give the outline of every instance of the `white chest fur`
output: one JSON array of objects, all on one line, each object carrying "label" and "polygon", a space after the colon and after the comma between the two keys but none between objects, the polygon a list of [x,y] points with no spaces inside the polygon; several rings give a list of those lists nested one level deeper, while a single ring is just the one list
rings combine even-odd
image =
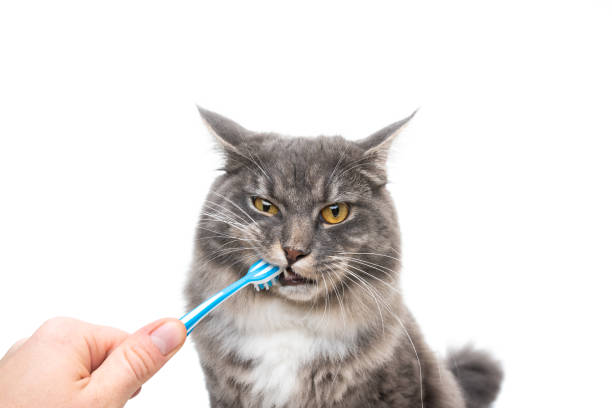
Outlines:
[{"label": "white chest fur", "polygon": [[285,405],[289,400],[292,394],[297,391],[298,372],[302,366],[312,360],[321,351],[317,350],[316,340],[303,331],[297,330],[288,330],[269,334],[251,336],[244,339],[240,352],[243,357],[252,360],[254,364],[249,379],[252,386],[252,391],[263,398],[263,405],[268,407]]},{"label": "white chest fur", "polygon": [[[320,321],[308,319],[296,324],[296,316],[286,315],[287,311],[281,311],[276,308],[266,311],[260,309],[256,316],[251,316],[250,324],[258,320],[267,320],[272,314],[274,319],[272,324],[261,323],[249,326],[255,328],[247,334],[234,339],[232,346],[235,352],[243,358],[252,361],[252,369],[249,375],[248,381],[255,396],[262,397],[262,407],[282,407],[289,403],[293,394],[300,390],[299,374],[302,369],[311,362],[325,356],[337,359],[344,357],[350,348],[346,339],[330,335],[309,325],[314,322],[320,327]],[[283,316],[289,319],[283,324]]]}]

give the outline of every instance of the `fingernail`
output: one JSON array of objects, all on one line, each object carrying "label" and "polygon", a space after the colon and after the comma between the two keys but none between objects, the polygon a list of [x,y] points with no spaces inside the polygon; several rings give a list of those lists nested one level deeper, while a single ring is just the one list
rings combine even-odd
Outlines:
[{"label": "fingernail", "polygon": [[185,336],[185,330],[181,323],[170,321],[172,322],[167,322],[155,329],[150,335],[151,340],[163,356],[167,355],[175,349],[182,343]]}]

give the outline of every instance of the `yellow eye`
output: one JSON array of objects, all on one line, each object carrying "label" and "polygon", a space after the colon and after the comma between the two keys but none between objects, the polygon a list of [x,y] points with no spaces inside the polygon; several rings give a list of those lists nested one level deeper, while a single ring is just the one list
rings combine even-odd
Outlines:
[{"label": "yellow eye", "polygon": [[336,224],[341,222],[345,220],[349,213],[349,206],[345,203],[335,203],[326,207],[321,211],[321,215],[323,219],[326,223],[332,224]]},{"label": "yellow eye", "polygon": [[273,215],[277,214],[279,210],[278,209],[275,205],[268,201],[264,199],[259,197],[255,197],[253,201],[254,205],[259,211]]}]

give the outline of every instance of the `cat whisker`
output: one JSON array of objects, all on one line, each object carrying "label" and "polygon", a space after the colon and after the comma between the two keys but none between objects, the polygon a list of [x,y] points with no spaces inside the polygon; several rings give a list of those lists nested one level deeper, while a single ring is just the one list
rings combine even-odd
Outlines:
[{"label": "cat whisker", "polygon": [[320,275],[322,276],[325,287],[325,303],[324,310],[323,314],[319,320],[319,327],[323,322],[328,323],[328,320],[326,320],[328,308],[328,299],[329,295],[327,283],[325,278],[324,275]]},{"label": "cat whisker", "polygon": [[[327,299],[329,292],[327,288],[327,283],[326,283],[325,275],[321,275],[322,279],[323,277],[323,282],[325,283],[325,312],[322,312],[325,317],[325,313],[326,311],[327,313]],[[333,389],[336,382],[336,378],[338,375],[338,373],[342,367],[341,365],[338,365],[338,368],[336,368],[336,372],[334,374],[330,388]],[[345,282],[341,281],[340,282],[342,286],[342,297],[344,297],[344,283]],[[329,269],[329,272],[334,274],[337,279],[336,271],[332,270],[334,269]],[[346,322],[344,325],[345,329],[346,327]],[[334,283],[330,282],[330,285]]]},{"label": "cat whisker", "polygon": [[214,221],[223,223],[234,227],[244,232],[248,232],[247,231],[248,226],[238,223],[233,220],[217,215],[216,213],[202,212],[201,217],[201,221]]},{"label": "cat whisker", "polygon": [[216,195],[225,200],[234,206],[244,214],[259,228],[259,227],[256,221],[245,211],[239,206],[231,200],[224,196],[213,190],[211,190],[212,193]]},{"label": "cat whisker", "polygon": [[388,276],[394,276],[396,272],[396,271],[390,268],[380,265],[376,263],[367,261],[359,258],[351,257],[340,257],[338,258],[350,260],[361,264],[363,265],[370,266],[382,272],[387,273]]},{"label": "cat whisker", "polygon": [[232,239],[225,242],[218,247],[212,252],[209,254],[213,255],[219,252],[220,251],[230,248],[226,248],[226,247],[234,242],[239,241],[238,239]]},{"label": "cat whisker", "polygon": [[[372,291],[369,286],[364,280],[354,273],[350,271],[345,269],[344,272],[346,273],[345,277],[364,289],[372,298],[375,302],[378,310],[381,322],[381,329],[384,334],[384,320],[382,311],[376,295]],[[357,279],[356,282],[353,278]]]},{"label": "cat whisker", "polygon": [[[364,313],[366,313],[370,312],[371,307],[372,306],[367,304],[362,300],[362,296],[361,295],[357,296],[351,296],[351,302],[352,301],[357,301],[362,307]],[[350,295],[354,293],[353,287],[349,286],[349,284],[344,280],[342,280],[343,291],[345,286]],[[359,289],[364,289],[358,283],[352,280],[350,281],[356,284]],[[339,273],[335,273],[338,274],[339,276]]]},{"label": "cat whisker", "polygon": [[[320,329],[324,323],[328,327],[330,323],[328,318],[328,313],[331,309],[330,295],[331,293],[330,286],[332,289],[334,284],[331,278],[328,285],[327,280],[324,273],[319,273],[320,279],[316,279],[317,287],[317,292],[319,289],[319,281],[322,281],[325,287],[324,296],[324,301],[325,299],[323,314],[319,317],[318,322],[318,326]],[[309,317],[314,311],[314,307],[316,304],[317,299],[313,299],[312,305],[307,314]],[[318,265],[327,269],[328,269],[327,265]],[[331,269],[329,272],[333,272]]]},{"label": "cat whisker", "polygon": [[[229,156],[226,156],[226,160],[238,163],[241,166],[243,166],[249,170],[252,175],[256,178],[259,178],[259,175],[257,171],[247,164],[240,160],[238,160]],[[243,157],[241,154],[240,157]],[[247,160],[249,159],[247,158],[246,158]]]},{"label": "cat whisker", "polygon": [[235,228],[243,232],[246,232],[246,227],[239,225],[234,222],[233,221],[221,218],[220,217],[213,214],[203,214],[200,218],[200,223],[208,221],[209,222],[217,222],[222,223]]},{"label": "cat whisker", "polygon": [[[255,161],[250,150],[245,145],[245,150],[246,150],[250,157],[248,157],[245,155],[236,150],[232,152],[243,158],[247,160],[256,166],[259,170],[263,176],[264,176],[271,182],[273,181],[272,180],[268,174],[262,167],[259,163]],[[244,165],[244,164],[240,162],[240,163]]]},{"label": "cat whisker", "polygon": [[[238,218],[236,214],[232,212],[228,209],[210,201],[207,204],[208,207],[206,207],[201,211],[201,215],[203,214],[214,215],[221,218],[229,220],[235,223],[245,227],[249,225],[247,221],[241,218]],[[210,207],[211,204],[215,205],[215,207]],[[220,209],[217,207],[221,207]]]},{"label": "cat whisker", "polygon": [[[236,221],[215,213],[208,213],[203,211],[200,220],[199,224],[199,228],[207,230],[213,232],[221,233],[217,231],[210,230],[203,227],[200,225],[205,221],[218,222],[223,223],[238,230],[255,239],[255,240],[259,240],[259,237],[255,233],[261,234],[262,232],[256,224],[243,224]],[[256,231],[253,231],[252,228],[255,228]]]},{"label": "cat whisker", "polygon": [[[381,279],[371,274],[360,268],[350,264],[348,261],[345,265],[355,271],[360,272],[378,281],[379,281],[388,287],[392,290],[401,295],[401,291],[396,288],[396,287]],[[386,273],[385,271],[381,271],[381,272]]]},{"label": "cat whisker", "polygon": [[399,262],[401,262],[402,261],[398,258],[394,257],[387,254],[383,254],[372,252],[336,252],[336,254],[343,255],[372,255],[390,258],[395,260]]},{"label": "cat whisker", "polygon": [[244,225],[248,225],[249,221],[238,214],[234,212],[230,209],[222,205],[210,200],[207,200],[206,203],[207,206],[214,206],[214,208],[210,208],[210,210],[213,210],[231,219]]},{"label": "cat whisker", "polygon": [[[206,228],[199,225],[198,226],[197,228],[206,231],[211,232],[218,235],[220,237],[230,239],[234,239],[239,237],[227,234],[224,234],[221,232],[207,228]],[[255,239],[245,238],[243,237],[239,239],[242,239],[257,242],[261,241],[259,239]]]},{"label": "cat whisker", "polygon": [[362,273],[380,282],[396,293],[401,295],[401,291],[392,285],[391,285],[383,280],[365,271],[364,270],[353,265],[348,265],[346,266],[350,268],[355,272]]},{"label": "cat whisker", "polygon": [[392,246],[390,246],[390,249],[396,253],[397,255],[401,255],[400,251],[396,249]]},{"label": "cat whisker", "polygon": [[[342,291],[342,298],[345,298],[345,289],[346,283],[342,279],[338,279],[338,277],[339,273],[332,269],[333,270],[329,270],[336,276],[341,285]],[[336,380],[339,372],[342,366],[338,364],[338,367],[335,372],[332,381],[330,388],[333,389]],[[363,305],[363,303],[358,297],[359,303]],[[363,307],[366,309],[367,311],[367,307]]]},{"label": "cat whisker", "polygon": [[343,327],[346,328],[346,318],[343,303],[335,284],[335,283],[332,282],[331,285],[338,300],[340,307],[342,317],[343,321]]},{"label": "cat whisker", "polygon": [[217,238],[230,239],[233,241],[237,241],[235,240],[242,241],[254,241],[256,242],[258,240],[248,238],[230,237],[232,236],[222,235],[205,235],[207,236],[202,236],[197,239],[200,240],[212,239]]},{"label": "cat whisker", "polygon": [[[252,152],[249,148],[245,146],[246,149],[253,162],[257,165],[262,172],[265,177],[271,182],[272,182],[272,180],[268,173],[268,172],[265,171],[263,167],[263,163],[257,154]],[[257,159],[257,161],[254,160],[256,159],[252,156],[254,155]]]},{"label": "cat whisker", "polygon": [[[334,275],[341,285],[343,296],[342,294],[343,299],[345,295],[345,286],[349,292],[352,292],[352,288],[347,285],[345,281],[339,278],[340,273],[332,268],[329,268],[329,272],[334,274]],[[363,307],[364,311],[368,311],[369,307],[361,300],[361,296],[352,297],[352,301],[356,301]],[[330,388],[331,386],[332,390],[337,378],[338,374],[342,367],[340,364],[335,371]],[[357,283],[360,288],[362,286]]]},{"label": "cat whisker", "polygon": [[[251,265],[257,260],[261,258],[255,254],[256,255],[249,256],[247,261],[243,262],[246,263],[247,265]],[[235,265],[239,263],[245,261],[239,257],[236,257],[236,260],[227,265],[227,268],[231,268],[230,269]]]},{"label": "cat whisker", "polygon": [[350,167],[342,169],[342,170],[336,178],[340,178],[345,174],[351,170],[357,167],[365,165],[371,160],[368,156],[365,156],[358,159],[348,163],[347,164],[346,166],[350,166]]},{"label": "cat whisker", "polygon": [[347,263],[353,262],[363,266],[367,268],[371,268],[376,270],[382,273],[389,278],[394,281],[398,278],[396,274],[392,269],[386,268],[384,266],[362,260],[357,258],[332,256],[335,259],[345,260]]},{"label": "cat whisker", "polygon": [[329,176],[327,181],[325,185],[326,187],[333,181],[333,177],[334,175],[345,155],[348,150],[349,146],[347,145],[342,152],[342,153],[337,162],[332,172]]},{"label": "cat whisker", "polygon": [[[358,283],[357,284],[362,287],[371,289],[370,294],[376,302],[378,307],[378,302],[377,298],[379,299],[383,306],[391,316],[395,318],[410,342],[412,348],[416,359],[419,371],[420,393],[421,403],[421,407],[424,408],[423,383],[423,379],[421,362],[413,340],[411,336],[401,320],[392,310],[390,306],[383,298],[377,290],[372,286],[367,284],[364,280],[354,273],[349,271],[344,271],[349,275],[355,278],[360,280],[363,284],[363,286]],[[372,291],[379,295],[378,296],[374,295]],[[381,313],[380,307],[378,312]],[[381,318],[382,320],[382,313]]]},{"label": "cat whisker", "polygon": [[401,327],[408,339],[415,355],[419,371],[420,398],[421,400],[421,408],[424,408],[423,382],[423,377],[422,368],[419,356],[415,345],[411,336],[401,320],[393,311],[389,310],[389,312],[397,321]]},{"label": "cat whisker", "polygon": [[[262,175],[267,178],[271,183],[272,180],[268,173],[265,171],[259,163],[255,161],[250,150],[247,146],[243,146],[249,155],[248,157],[237,150],[233,150],[232,154],[235,154],[240,157],[255,165]],[[239,160],[237,160],[228,155],[226,157],[227,160],[231,160],[236,162],[243,166],[245,166],[250,169],[253,174],[257,177],[257,173],[249,166]]]},{"label": "cat whisker", "polygon": [[211,252],[209,257],[205,259],[212,260],[219,256],[223,256],[237,251],[249,249],[257,249],[254,247],[223,247],[221,248],[215,249],[217,250]]},{"label": "cat whisker", "polygon": [[204,265],[206,265],[214,260],[232,253],[249,250],[256,250],[259,248],[253,247],[242,247],[238,248],[226,248],[222,250],[215,251],[211,254],[215,254],[215,256],[206,258],[205,261],[206,261]]},{"label": "cat whisker", "polygon": [[[327,304],[328,300],[327,296],[328,290],[326,281],[324,277],[324,275],[321,275],[325,288],[325,304],[324,308],[323,317],[324,317],[327,310]],[[313,299],[313,304],[311,308],[311,311],[315,305],[316,299]],[[319,281],[317,278],[317,291],[319,288]]]}]

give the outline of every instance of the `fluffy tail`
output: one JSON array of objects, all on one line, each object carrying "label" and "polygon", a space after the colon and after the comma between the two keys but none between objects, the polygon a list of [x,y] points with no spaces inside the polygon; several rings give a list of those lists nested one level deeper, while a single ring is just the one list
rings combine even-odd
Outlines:
[{"label": "fluffy tail", "polygon": [[475,350],[470,346],[458,350],[450,352],[447,360],[447,364],[459,383],[466,401],[466,408],[488,408],[498,395],[503,377],[503,372],[500,363],[496,361],[486,352]]}]

